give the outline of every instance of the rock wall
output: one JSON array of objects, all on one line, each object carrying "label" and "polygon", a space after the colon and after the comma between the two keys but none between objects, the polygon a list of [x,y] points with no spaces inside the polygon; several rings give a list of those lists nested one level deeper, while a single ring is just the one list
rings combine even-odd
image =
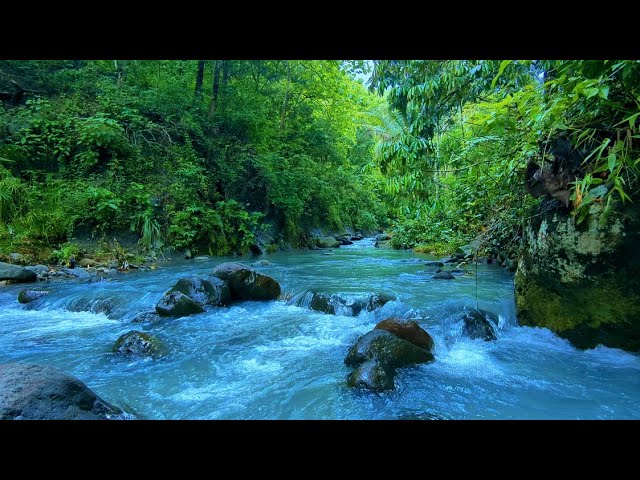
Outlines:
[{"label": "rock wall", "polygon": [[525,229],[523,241],[523,253],[519,260],[515,280],[515,294],[518,320],[521,325],[547,327],[579,348],[592,348],[599,344],[631,351],[640,351],[640,207],[629,203],[620,213],[612,215],[603,227],[598,222],[599,205],[594,206],[592,215],[577,227],[573,216],[561,208],[546,213],[533,220]]}]

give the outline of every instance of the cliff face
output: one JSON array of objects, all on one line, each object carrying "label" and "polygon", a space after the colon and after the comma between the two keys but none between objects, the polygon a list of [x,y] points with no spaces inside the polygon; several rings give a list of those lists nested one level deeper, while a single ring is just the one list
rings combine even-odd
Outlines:
[{"label": "cliff face", "polygon": [[521,325],[546,327],[572,342],[577,348],[592,348],[599,344],[631,351],[640,351],[640,207],[630,204],[619,213],[611,216],[604,226],[599,225],[597,216],[600,205],[594,205],[590,217],[579,226],[575,225],[574,217],[561,208],[542,214],[527,226],[523,240],[524,250],[518,264],[515,280],[517,315]]}]

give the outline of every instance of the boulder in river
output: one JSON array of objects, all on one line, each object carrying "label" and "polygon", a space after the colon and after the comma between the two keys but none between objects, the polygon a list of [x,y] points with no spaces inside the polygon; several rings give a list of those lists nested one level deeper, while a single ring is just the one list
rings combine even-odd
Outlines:
[{"label": "boulder in river", "polygon": [[311,292],[312,297],[309,304],[309,308],[323,313],[347,316],[354,316],[358,315],[364,306],[362,301],[352,298],[345,298],[335,294],[320,293],[316,292]]},{"label": "boulder in river", "polygon": [[122,355],[136,357],[144,357],[159,358],[166,355],[167,350],[164,344],[158,339],[146,333],[138,331],[131,331],[119,337],[115,343],[113,349],[114,352]]},{"label": "boulder in river", "polygon": [[373,311],[383,306],[390,301],[393,301],[397,299],[394,295],[385,293],[376,293],[366,297],[344,297],[340,295],[316,292],[311,291],[306,293],[295,301],[295,305],[306,307],[323,313],[346,316],[356,316],[364,309],[368,311]]},{"label": "boulder in river", "polygon": [[357,366],[371,359],[375,359],[382,364],[392,367],[400,367],[432,361],[434,357],[432,353],[409,342],[400,338],[393,334],[381,329],[374,329],[363,336],[350,348],[344,361],[346,365],[353,366]]},{"label": "boulder in river", "polygon": [[394,295],[386,293],[376,293],[371,295],[368,299],[366,303],[365,309],[370,312],[382,307],[388,302],[397,300],[397,297]]},{"label": "boulder in river", "polygon": [[412,320],[402,320],[398,318],[392,317],[379,322],[375,327],[375,329],[384,330],[425,350],[433,354],[434,342],[430,334],[420,327],[416,321]]},{"label": "boulder in river", "polygon": [[340,242],[333,237],[315,237],[314,240],[315,245],[320,248],[335,248],[340,246]]},{"label": "boulder in river", "polygon": [[51,292],[44,290],[25,289],[19,292],[18,297],[18,302],[24,304],[31,302],[37,299],[49,294]]},{"label": "boulder in river", "polygon": [[225,282],[217,277],[205,278],[199,277],[195,276],[183,277],[177,282],[168,293],[176,291],[180,292],[187,296],[192,300],[202,305],[223,305],[229,300],[230,296],[229,288]]},{"label": "boulder in river", "polygon": [[352,242],[355,241],[359,241],[363,239],[364,239],[364,235],[362,233],[358,232],[356,234],[350,237],[350,239]]},{"label": "boulder in river", "polygon": [[170,291],[162,297],[155,307],[158,314],[165,317],[181,317],[204,312],[204,308],[198,303],[193,300],[188,296],[178,291]]},{"label": "boulder in river", "polygon": [[8,280],[14,282],[19,282],[21,283],[34,281],[38,278],[35,272],[27,268],[14,265],[8,263],[0,262],[0,281],[4,280]]},{"label": "boulder in river", "polygon": [[450,280],[455,278],[450,271],[442,271],[438,273],[431,277],[433,279],[445,279]]},{"label": "boulder in river", "polygon": [[251,267],[263,267],[272,266],[272,263],[267,260],[261,259],[263,260],[259,260],[251,264]]},{"label": "boulder in river", "polygon": [[394,386],[395,369],[385,364],[378,362],[374,358],[363,363],[354,370],[347,378],[347,385],[351,387],[364,388],[375,391],[393,390]]},{"label": "boulder in river", "polygon": [[431,267],[435,267],[440,268],[444,266],[444,263],[440,261],[425,261],[423,264],[426,266]]},{"label": "boulder in river", "polygon": [[473,339],[481,338],[486,341],[496,340],[497,338],[496,332],[498,321],[497,316],[490,312],[478,309],[463,314],[463,325],[462,334],[467,337]]},{"label": "boulder in river", "polygon": [[226,282],[229,288],[232,299],[247,300],[273,300],[277,299],[281,292],[281,288],[278,282],[269,276],[259,273],[254,269],[242,265],[238,263],[229,262],[218,265],[213,271],[213,275]]},{"label": "boulder in river", "polygon": [[96,420],[114,418],[121,416],[122,411],[103,400],[90,390],[86,385],[76,378],[66,374],[60,370],[49,366],[21,363],[0,364],[0,420]]}]

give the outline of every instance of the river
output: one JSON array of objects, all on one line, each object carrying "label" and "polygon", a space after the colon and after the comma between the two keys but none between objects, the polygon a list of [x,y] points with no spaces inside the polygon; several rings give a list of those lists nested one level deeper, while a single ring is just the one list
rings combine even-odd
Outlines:
[{"label": "river", "polygon": [[[500,315],[498,341],[488,342],[461,337],[460,310],[475,306],[476,275],[461,276],[453,280],[432,280],[423,262],[431,257],[409,252],[375,249],[368,239],[325,255],[318,251],[280,252],[267,257],[274,265],[258,269],[279,281],[285,294],[296,296],[308,289],[350,295],[389,291],[399,298],[380,309],[353,317],[327,315],[280,301],[239,303],[229,307],[211,308],[204,314],[152,323],[130,323],[139,312],[151,310],[163,293],[185,274],[206,274],[228,258],[178,262],[151,272],[122,273],[110,281],[95,282],[71,281],[50,284],[51,294],[28,305],[20,305],[15,298],[24,285],[0,286],[0,363],[17,361],[52,365],[79,378],[104,399],[148,419],[640,419],[640,355],[603,347],[581,352],[546,329],[519,327],[514,313],[513,274],[493,265],[479,265],[477,276],[478,306]],[[436,340],[435,362],[397,371],[395,391],[381,394],[349,389],[343,381],[351,369],[342,362],[349,347],[379,321],[392,315],[416,319]],[[170,353],[160,360],[124,358],[110,353],[117,336],[134,329],[145,331],[165,341]]]}]

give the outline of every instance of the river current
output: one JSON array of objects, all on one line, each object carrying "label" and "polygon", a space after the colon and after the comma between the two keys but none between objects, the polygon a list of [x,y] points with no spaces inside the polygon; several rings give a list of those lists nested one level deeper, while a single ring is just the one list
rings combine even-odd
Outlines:
[{"label": "river current", "polygon": [[[376,292],[393,293],[398,299],[373,312],[363,312],[356,317],[323,314],[282,301],[237,303],[229,307],[214,307],[199,315],[150,323],[130,323],[138,313],[152,310],[156,302],[180,277],[189,274],[210,274],[215,265],[231,259],[219,258],[162,265],[157,271],[117,274],[112,280],[99,282],[73,281],[37,285],[49,288],[53,293],[25,306],[15,300],[24,285],[0,286],[0,363],[19,361],[55,366],[79,378],[104,399],[146,419],[640,419],[640,356],[604,346],[582,352],[546,329],[521,327],[516,324],[512,273],[493,265],[479,265],[477,275],[477,306],[500,315],[498,338],[494,343],[461,337],[461,310],[476,306],[476,275],[464,275],[452,280],[433,280],[423,261],[434,258],[409,252],[375,249],[368,239],[333,251],[331,256],[319,251],[280,252],[266,257],[274,265],[257,269],[279,281],[286,296],[296,298],[308,290],[358,296]],[[344,383],[351,369],[342,363],[349,347],[379,321],[390,316],[416,319],[436,340],[435,362],[397,371],[395,391],[381,394],[350,389]],[[122,334],[135,329],[155,335],[169,347],[169,354],[160,360],[124,358],[111,353],[112,344]],[[254,260],[248,258],[232,259],[247,264]]]}]

